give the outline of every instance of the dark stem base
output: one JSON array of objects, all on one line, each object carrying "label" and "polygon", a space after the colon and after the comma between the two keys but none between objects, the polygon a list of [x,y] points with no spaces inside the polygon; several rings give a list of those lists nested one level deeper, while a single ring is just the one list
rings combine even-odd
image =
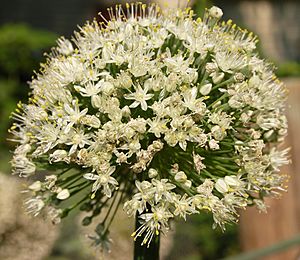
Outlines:
[{"label": "dark stem base", "polygon": [[[134,260],[159,260],[159,253],[160,239],[160,235],[155,235],[149,245],[149,248],[147,244],[145,245],[141,245],[143,241],[144,237],[143,235],[139,237],[138,236],[134,244]],[[138,216],[140,215],[136,215],[136,224],[135,222],[136,229],[134,230],[136,230],[142,225],[139,223]]]}]

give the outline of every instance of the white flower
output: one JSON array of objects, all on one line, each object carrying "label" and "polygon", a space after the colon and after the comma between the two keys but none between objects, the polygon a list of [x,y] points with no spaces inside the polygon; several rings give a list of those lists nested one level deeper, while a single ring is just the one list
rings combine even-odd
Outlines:
[{"label": "white flower", "polygon": [[98,94],[101,90],[102,85],[103,86],[104,81],[103,79],[101,80],[95,84],[94,82],[89,82],[83,87],[76,85],[74,87],[75,90],[79,92],[80,92],[81,95],[85,97],[91,97]]},{"label": "white flower", "polygon": [[197,191],[198,193],[203,195],[206,196],[210,196],[212,193],[214,187],[214,183],[213,181],[209,179],[205,179],[205,180],[201,185],[197,187]]},{"label": "white flower", "polygon": [[184,196],[177,195],[173,197],[175,198],[173,199],[175,207],[174,214],[175,216],[179,216],[186,220],[186,215],[188,215],[193,214],[198,212],[192,205],[192,199],[187,196],[187,194],[182,195]]},{"label": "white flower", "polygon": [[210,149],[215,150],[221,149],[220,148],[218,142],[219,141],[217,141],[213,139],[212,138],[209,142],[209,145]]},{"label": "white flower", "polygon": [[131,108],[135,108],[140,105],[142,109],[142,110],[146,111],[147,109],[147,103],[146,101],[151,99],[154,95],[155,94],[147,94],[148,90],[148,88],[146,85],[144,89],[139,85],[138,84],[135,88],[136,92],[124,95],[125,99],[131,100],[135,100],[134,101],[129,107]]},{"label": "white flower", "polygon": [[198,154],[193,153],[193,160],[195,167],[196,171],[197,171],[199,175],[201,171],[201,170],[206,168],[206,167],[202,162],[204,158],[202,157]]},{"label": "white flower", "polygon": [[66,55],[66,56],[71,54],[74,50],[71,42],[63,37],[62,37],[57,40],[58,45],[57,49],[61,54]]},{"label": "white flower", "polygon": [[246,58],[241,54],[237,52],[221,51],[220,51],[215,54],[215,61],[216,63],[223,72],[232,73],[245,67],[248,64],[245,61]]},{"label": "white flower", "polygon": [[64,108],[67,114],[66,120],[69,122],[67,126],[64,131],[64,133],[68,133],[71,129],[74,124],[78,123],[83,116],[88,112],[88,108],[86,108],[81,111],[80,110],[78,104],[79,103],[75,100],[73,100],[72,103],[72,108],[69,104],[65,103]]},{"label": "white flower", "polygon": [[162,134],[164,134],[168,129],[167,124],[168,120],[160,118],[161,117],[157,117],[152,120],[148,119],[147,122],[150,127],[149,132],[154,134],[157,138],[160,138]]},{"label": "white flower", "polygon": [[269,156],[270,164],[275,171],[279,171],[279,167],[290,163],[290,161],[291,160],[287,159],[288,152],[290,151],[290,148],[287,148],[281,151],[279,151],[274,148],[271,148]]},{"label": "white flower", "polygon": [[27,212],[31,214],[33,214],[33,216],[38,216],[36,215],[40,214],[41,210],[44,208],[45,204],[41,197],[38,196],[38,197],[26,200],[25,203],[25,204],[27,208]]},{"label": "white flower", "polygon": [[155,189],[155,192],[154,197],[156,202],[157,202],[163,197],[161,196],[166,196],[170,195],[167,193],[176,187],[174,184],[171,183],[170,184],[168,179],[163,179],[159,180],[155,179],[151,179],[153,180],[151,181]]},{"label": "white flower", "polygon": [[192,89],[188,90],[187,90],[183,93],[184,101],[185,106],[190,110],[200,115],[204,115],[206,111],[206,106],[202,99],[197,99],[197,95],[198,91],[197,87],[193,87]]},{"label": "white flower", "polygon": [[158,235],[161,231],[163,232],[167,231],[168,224],[168,220],[173,216],[167,208],[163,206],[159,206],[161,207],[153,207],[152,209],[153,213],[146,213],[141,215],[140,217],[143,221],[144,223],[131,235],[136,238],[135,239],[145,233],[142,245],[145,244],[149,247],[151,241],[154,235]]},{"label": "white flower", "polygon": [[116,169],[116,167],[111,167],[105,172],[96,174],[88,173],[83,175],[84,178],[95,181],[93,185],[92,190],[93,194],[92,197],[94,197],[99,188],[101,187],[104,189],[102,190],[105,195],[110,198],[112,195],[112,191],[117,188],[116,187],[118,184],[117,180],[113,177],[111,176],[114,172]]},{"label": "white flower", "polygon": [[15,155],[13,158],[13,160],[11,162],[13,169],[13,174],[17,174],[21,177],[27,177],[34,174],[36,170],[36,165],[26,157],[21,155]]},{"label": "white flower", "polygon": [[74,130],[69,132],[69,141],[65,143],[68,145],[72,145],[69,151],[69,155],[73,154],[77,149],[79,146],[79,148],[83,148],[85,145],[90,144],[89,138],[90,140],[90,136],[89,134],[85,134],[83,130],[81,129],[79,130]]}]

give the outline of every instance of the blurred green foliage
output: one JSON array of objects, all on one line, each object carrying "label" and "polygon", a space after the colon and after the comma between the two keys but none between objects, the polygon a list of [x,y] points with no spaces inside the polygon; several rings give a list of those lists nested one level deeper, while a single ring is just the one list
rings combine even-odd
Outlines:
[{"label": "blurred green foliage", "polygon": [[194,9],[197,16],[198,17],[203,17],[205,10],[205,8],[208,8],[212,6],[213,5],[213,1],[211,0],[196,0],[193,7],[193,11]]},{"label": "blurred green foliage", "polygon": [[53,46],[56,38],[57,38],[56,34],[49,32],[33,29],[28,26],[24,24],[8,24],[0,27],[0,73],[5,76],[12,77],[19,77],[26,76],[32,73],[32,70],[37,68],[42,57],[43,52]]},{"label": "blurred green foliage", "polygon": [[276,73],[278,77],[300,77],[300,63],[294,62],[286,62],[278,65],[278,69]]}]

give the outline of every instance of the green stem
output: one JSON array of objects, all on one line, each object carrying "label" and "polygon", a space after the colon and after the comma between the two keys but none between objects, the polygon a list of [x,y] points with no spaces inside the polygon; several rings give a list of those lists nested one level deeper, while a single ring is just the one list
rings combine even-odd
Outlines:
[{"label": "green stem", "polygon": [[228,97],[228,94],[226,93],[221,96],[216,100],[214,102],[207,106],[207,110],[208,109],[212,107],[220,101],[222,101],[224,98]]}]

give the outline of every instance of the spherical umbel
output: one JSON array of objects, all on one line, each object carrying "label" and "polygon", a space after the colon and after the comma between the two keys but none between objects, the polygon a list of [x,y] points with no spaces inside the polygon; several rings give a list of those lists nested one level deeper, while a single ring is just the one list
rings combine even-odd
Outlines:
[{"label": "spherical umbel", "polygon": [[[286,150],[277,150],[287,132],[287,122],[284,114],[286,90],[274,74],[272,65],[260,58],[256,50],[257,37],[229,21],[219,22],[223,11],[215,6],[206,11],[203,18],[194,19],[193,11],[189,9],[162,13],[157,5],[133,4],[109,9],[110,21],[88,23],[75,33],[71,41],[61,37],[44,65],[30,84],[32,90],[28,104],[19,104],[14,116],[15,122],[10,130],[19,144],[15,151],[12,163],[14,173],[27,178],[43,168],[55,171],[28,187],[34,196],[27,206],[36,215],[43,210],[56,209],[55,217],[65,217],[75,206],[90,213],[83,223],[88,224],[99,214],[104,206],[113,205],[96,231],[95,242],[107,246],[108,229],[114,214],[114,208],[121,204],[130,217],[139,214],[141,225],[132,235],[136,238],[143,235],[143,244],[148,245],[155,236],[168,230],[171,219],[207,211],[212,212],[215,225],[224,229],[227,222],[236,222],[238,215],[236,211],[249,205],[257,205],[260,209],[264,209],[263,197],[275,195],[284,188],[286,176],[279,174],[279,167],[289,162]],[[69,206],[65,202],[76,195],[78,202]]]}]

